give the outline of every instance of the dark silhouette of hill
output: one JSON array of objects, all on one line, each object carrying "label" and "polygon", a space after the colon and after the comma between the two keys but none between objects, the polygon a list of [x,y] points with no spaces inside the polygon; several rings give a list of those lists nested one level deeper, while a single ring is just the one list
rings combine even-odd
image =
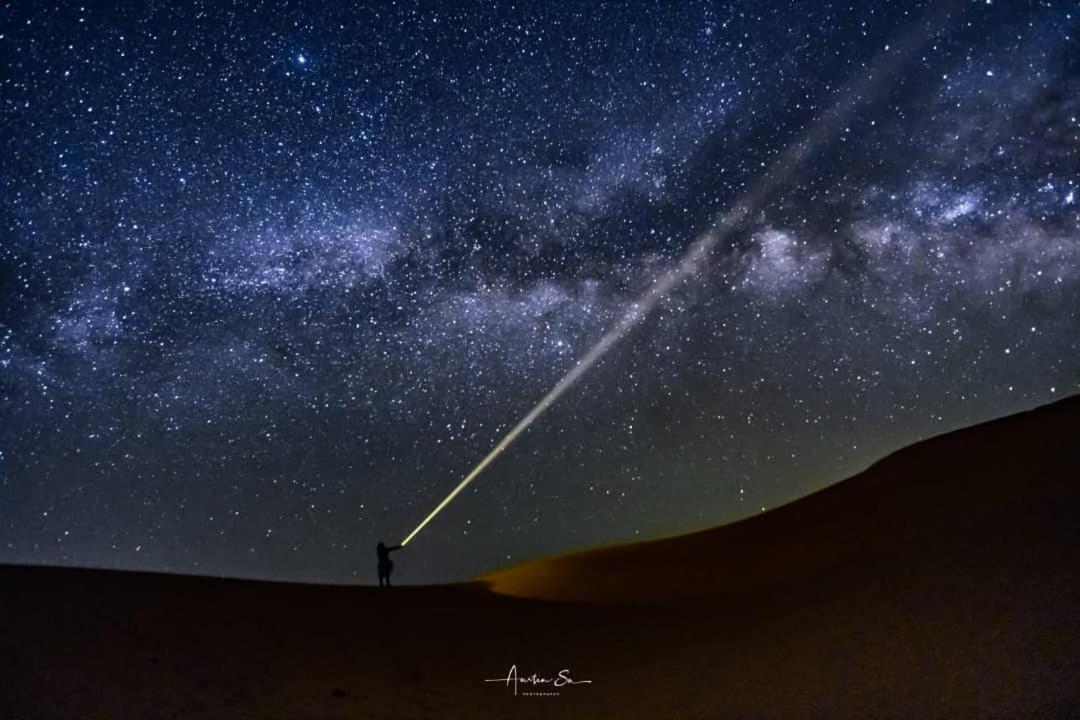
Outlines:
[{"label": "dark silhouette of hill", "polygon": [[497,593],[575,601],[674,603],[750,593],[774,593],[785,587],[806,589],[858,576],[865,579],[942,576],[955,572],[965,577],[976,571],[1001,578],[1079,558],[1073,551],[1080,543],[1080,399],[1079,395],[1045,407],[932,438],[892,454],[856,476],[771,511],[730,524],[683,536],[582,552],[497,572],[483,578]]},{"label": "dark silhouette of hill", "polygon": [[[597,718],[1078,717],[1080,709],[1080,396],[1055,404],[929,440],[899,451],[851,479],[772,511],[729,525],[681,537],[578,553],[494,573],[477,583],[432,587],[333,587],[63,568],[1,567],[0,718]],[[509,687],[483,680],[504,677],[514,663],[520,675],[556,676],[561,668],[592,684],[559,688],[558,695],[523,695],[552,685]]]}]

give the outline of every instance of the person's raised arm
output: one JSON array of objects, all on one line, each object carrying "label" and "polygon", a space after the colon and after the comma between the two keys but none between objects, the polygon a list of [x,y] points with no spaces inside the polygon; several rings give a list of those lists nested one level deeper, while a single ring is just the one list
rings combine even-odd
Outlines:
[{"label": "person's raised arm", "polygon": [[404,546],[400,545],[396,545],[387,549],[388,552],[390,552],[398,550],[402,548]]}]

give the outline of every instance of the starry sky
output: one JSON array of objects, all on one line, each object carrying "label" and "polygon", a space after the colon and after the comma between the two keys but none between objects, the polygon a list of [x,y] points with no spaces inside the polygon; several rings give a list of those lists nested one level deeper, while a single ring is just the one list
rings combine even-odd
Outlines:
[{"label": "starry sky", "polygon": [[747,2],[417,3],[402,0],[380,4],[305,2],[5,3],[0,19],[0,561],[110,567],[331,582],[374,582],[375,542],[398,543],[792,141],[832,108],[843,87],[869,74],[907,28],[923,38],[908,62],[879,80],[831,135],[611,352],[395,558],[399,583],[455,580],[542,554],[678,533],[751,515],[825,486],[916,440],[1080,391],[1080,10],[1073,2],[957,2],[930,23],[926,3]]}]

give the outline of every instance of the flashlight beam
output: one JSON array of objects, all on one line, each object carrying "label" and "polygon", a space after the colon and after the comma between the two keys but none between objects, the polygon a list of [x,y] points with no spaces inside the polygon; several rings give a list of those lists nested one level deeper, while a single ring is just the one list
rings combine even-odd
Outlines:
[{"label": "flashlight beam", "polygon": [[543,398],[530,410],[401,543],[406,545],[559,398],[600,360],[617,343],[644,320],[666,294],[688,277],[694,274],[711,251],[753,213],[776,188],[790,180],[807,157],[834,136],[852,112],[879,92],[884,78],[889,78],[923,46],[947,17],[956,1],[937,3],[894,44],[876,57],[867,73],[844,89],[833,104],[797,139],[791,143],[743,196],[735,201],[730,210],[717,218],[711,228],[696,238],[680,261],[660,275],[648,291],[636,302],[632,304],[619,322],[602,336]]}]

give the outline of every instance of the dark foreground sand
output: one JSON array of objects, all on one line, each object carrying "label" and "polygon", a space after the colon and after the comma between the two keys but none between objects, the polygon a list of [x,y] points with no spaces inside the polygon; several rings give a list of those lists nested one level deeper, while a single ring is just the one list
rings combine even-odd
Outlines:
[{"label": "dark foreground sand", "polygon": [[[483,584],[396,589],[325,587],[55,568],[0,567],[0,718],[436,718],[535,717],[599,718],[1080,717],[1080,397],[932,440],[901,451],[848,481],[769,513],[694,535],[558,558],[495,574]],[[518,691],[484,679],[504,677],[515,663],[522,678],[534,673],[553,678],[563,667],[584,684],[563,687],[519,685]]]}]

